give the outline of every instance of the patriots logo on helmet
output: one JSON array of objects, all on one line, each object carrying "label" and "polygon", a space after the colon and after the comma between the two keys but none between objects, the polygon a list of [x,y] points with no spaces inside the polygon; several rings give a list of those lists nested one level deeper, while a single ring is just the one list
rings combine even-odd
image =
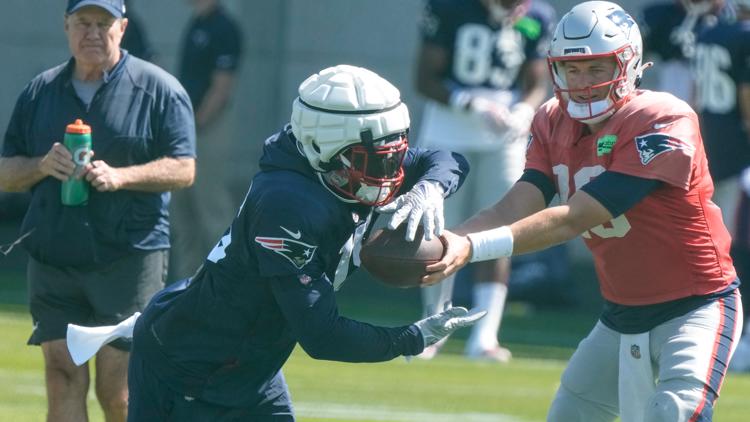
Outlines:
[{"label": "patriots logo on helmet", "polygon": [[257,236],[254,240],[264,248],[271,250],[289,260],[296,268],[300,269],[309,263],[312,259],[318,246],[311,245],[295,240],[287,238]]},{"label": "patriots logo on helmet", "polygon": [[640,158],[642,164],[646,165],[650,162],[657,156],[663,153],[679,149],[691,152],[694,151],[694,147],[686,142],[663,133],[654,133],[636,137],[634,139]]},{"label": "patriots logo on helmet", "polygon": [[635,23],[631,16],[626,13],[622,10],[616,10],[607,16],[613,23],[620,27],[625,34],[629,34],[631,29]]}]

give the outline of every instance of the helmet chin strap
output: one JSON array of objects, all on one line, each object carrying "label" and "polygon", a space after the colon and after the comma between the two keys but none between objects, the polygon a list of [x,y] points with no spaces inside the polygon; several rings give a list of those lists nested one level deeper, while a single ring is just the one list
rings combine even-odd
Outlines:
[{"label": "helmet chin strap", "polygon": [[[567,110],[569,115],[574,119],[580,121],[585,124],[595,124],[600,122],[611,116],[615,110],[613,107],[609,112],[605,112],[611,105],[611,101],[608,97],[607,99],[596,101],[589,103],[578,103],[570,99],[567,102]],[[590,118],[588,116],[596,116]]]}]

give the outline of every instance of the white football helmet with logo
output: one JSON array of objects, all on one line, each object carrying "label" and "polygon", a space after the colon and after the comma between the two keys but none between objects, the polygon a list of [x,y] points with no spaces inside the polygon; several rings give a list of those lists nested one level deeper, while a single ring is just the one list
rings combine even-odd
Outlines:
[{"label": "white football helmet with logo", "polygon": [[401,102],[399,90],[380,76],[364,68],[346,65],[340,65],[325,69],[307,78],[299,87],[299,96],[293,103],[291,119],[292,131],[302,152],[327,186],[345,200],[376,206],[389,202],[403,181],[402,163],[408,146],[407,136],[410,122],[407,106]]},{"label": "white football helmet with logo", "polygon": [[[554,33],[549,52],[548,63],[554,86],[555,94],[570,117],[587,124],[593,124],[603,121],[614,113],[639,84],[643,71],[648,65],[644,66],[642,62],[642,41],[640,31],[634,19],[615,3],[604,1],[588,1],[577,5],[561,19]],[[594,58],[613,57],[616,63],[616,68],[611,80],[607,82],[575,91],[588,92],[608,85],[610,89],[606,99],[587,103],[578,103],[570,99],[572,90],[568,87],[564,73],[559,68],[559,64],[566,61],[596,59]]]}]

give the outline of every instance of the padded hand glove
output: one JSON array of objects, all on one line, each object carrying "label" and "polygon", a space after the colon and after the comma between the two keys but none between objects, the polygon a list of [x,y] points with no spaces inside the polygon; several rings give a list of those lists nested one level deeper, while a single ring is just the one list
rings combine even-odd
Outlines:
[{"label": "padded hand glove", "polygon": [[388,223],[388,229],[395,230],[404,220],[408,219],[406,234],[406,240],[410,241],[414,240],[417,228],[421,221],[424,228],[424,236],[425,240],[431,240],[433,235],[440,236],[444,229],[443,202],[444,191],[437,182],[424,180],[416,183],[410,191],[398,197],[390,203],[375,209],[381,213],[393,213]]},{"label": "padded hand glove", "polygon": [[425,348],[436,343],[443,338],[449,335],[459,328],[471,326],[486,315],[487,311],[469,311],[465,308],[461,307],[453,307],[444,311],[419,321],[415,323],[423,337]]}]

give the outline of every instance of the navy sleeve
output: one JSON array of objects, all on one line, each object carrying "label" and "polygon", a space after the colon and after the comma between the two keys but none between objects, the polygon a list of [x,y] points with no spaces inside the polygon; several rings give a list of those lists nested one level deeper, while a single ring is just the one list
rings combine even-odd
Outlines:
[{"label": "navy sleeve", "polygon": [[556,189],[554,183],[543,172],[533,169],[526,169],[521,177],[518,181],[524,181],[534,185],[542,192],[545,201],[545,205],[549,205],[551,201],[556,193]]},{"label": "navy sleeve", "polygon": [[606,171],[579,189],[590,195],[604,206],[610,213],[614,217],[621,215],[640,201],[663,183],[659,180],[642,178],[611,171]]},{"label": "navy sleeve", "polygon": [[331,282],[323,276],[317,279],[300,281],[299,277],[282,277],[270,279],[270,283],[273,294],[295,338],[306,352],[312,357],[316,359],[350,362],[377,362],[390,360],[401,355],[418,355],[423,349],[423,341],[418,328],[414,325],[390,328],[375,326],[346,318],[339,315]]},{"label": "navy sleeve", "polygon": [[28,86],[19,97],[14,108],[12,115],[5,133],[2,149],[0,156],[6,157],[21,156],[30,156],[28,148],[25,142],[23,116],[28,115],[28,111],[24,109],[27,103],[26,99],[28,94]]},{"label": "navy sleeve", "polygon": [[[257,259],[259,272],[262,277],[306,276],[316,278],[324,273],[326,266],[323,256],[330,245],[326,238],[325,227],[332,227],[327,220],[328,212],[315,203],[306,203],[297,196],[291,194],[285,197],[286,192],[282,190],[263,196],[256,205],[263,209],[256,212],[251,223],[250,249]],[[317,216],[316,220],[309,219],[308,216]],[[303,208],[307,212],[300,212]]]},{"label": "navy sleeve", "polygon": [[174,88],[165,95],[168,95],[164,103],[160,116],[160,125],[157,140],[158,156],[163,157],[196,157],[196,135],[193,111],[191,102],[187,94],[181,86],[175,81],[178,86]]},{"label": "navy sleeve", "polygon": [[405,182],[400,192],[407,192],[418,180],[430,180],[438,182],[444,189],[447,195],[453,194],[458,190],[465,180],[469,172],[469,165],[466,159],[460,154],[453,152],[438,150],[430,150],[418,148],[409,148],[404,160],[405,176]]}]

